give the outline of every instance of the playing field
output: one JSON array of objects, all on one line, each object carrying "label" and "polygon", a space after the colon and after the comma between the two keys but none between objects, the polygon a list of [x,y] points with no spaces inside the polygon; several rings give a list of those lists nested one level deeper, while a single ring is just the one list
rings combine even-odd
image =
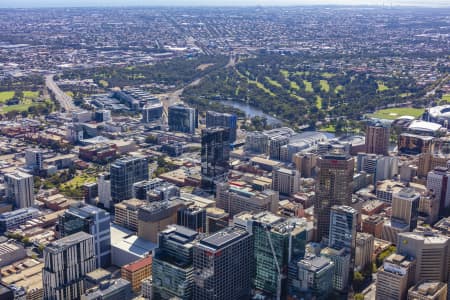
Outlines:
[{"label": "playing field", "polygon": [[394,120],[402,116],[408,116],[419,117],[423,114],[425,110],[421,108],[410,108],[407,107],[403,108],[390,108],[377,111],[373,114],[369,116],[380,119]]}]

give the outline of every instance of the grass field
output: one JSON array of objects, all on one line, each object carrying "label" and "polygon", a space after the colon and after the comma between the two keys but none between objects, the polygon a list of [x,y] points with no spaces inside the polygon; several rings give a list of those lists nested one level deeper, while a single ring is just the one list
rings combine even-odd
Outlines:
[{"label": "grass field", "polygon": [[442,96],[442,100],[445,100],[446,102],[450,102],[450,94],[446,94]]},{"label": "grass field", "polygon": [[39,92],[37,91],[26,91],[22,92],[24,93],[24,98],[33,99],[35,99],[39,97]]},{"label": "grass field", "polygon": [[382,119],[393,120],[399,118],[397,117],[406,116],[411,116],[416,117],[416,118],[420,116],[424,113],[424,109],[415,108],[411,108],[405,107],[407,108],[391,108],[380,110],[369,116],[372,117]]},{"label": "grass field", "polygon": [[290,81],[290,88],[295,90],[299,90],[300,88],[296,82]]},{"label": "grass field", "polygon": [[12,91],[7,91],[3,92],[0,92],[0,102],[5,102],[13,98],[14,94],[14,92]]},{"label": "grass field", "polygon": [[336,94],[340,91],[344,90],[344,86],[340,85],[338,85],[334,90],[334,91]]},{"label": "grass field", "polygon": [[331,133],[335,133],[335,131],[336,131],[334,126],[333,125],[329,125],[326,127],[320,128],[320,131],[330,132]]},{"label": "grass field", "polygon": [[329,79],[335,76],[335,74],[329,72],[325,72],[321,74],[322,76],[323,77],[327,79]]},{"label": "grass field", "polygon": [[[14,91],[3,91],[5,92],[0,92],[0,103],[3,102],[5,102],[13,98],[15,93]],[[31,99],[35,99],[39,97],[39,92],[37,91],[24,91],[23,94],[24,98]]]},{"label": "grass field", "polygon": [[323,108],[323,104],[322,99],[318,94],[316,97],[316,105],[318,109],[322,109]]},{"label": "grass field", "polygon": [[286,78],[290,77],[289,76],[289,72],[286,70],[280,70],[280,73]]},{"label": "grass field", "polygon": [[380,92],[384,92],[383,91],[389,90],[389,87],[384,84],[385,83],[381,81],[377,81],[378,87],[378,89],[376,89]]},{"label": "grass field", "polygon": [[282,85],[278,82],[274,80],[269,77],[266,76],[265,78],[267,82],[273,86],[278,88],[282,88]]},{"label": "grass field", "polygon": [[81,186],[85,183],[95,182],[96,180],[96,178],[91,176],[87,174],[83,174],[77,176],[65,183],[61,185],[61,188],[69,188],[67,189],[81,188]]},{"label": "grass field", "polygon": [[329,92],[330,88],[329,84],[327,80],[320,80],[320,85],[322,90],[326,92]]},{"label": "grass field", "polygon": [[108,82],[104,80],[100,80],[99,83],[103,88],[105,88],[109,86],[109,83]]},{"label": "grass field", "polygon": [[303,80],[303,84],[305,85],[305,91],[308,92],[314,92],[312,85],[312,83],[306,80]]},{"label": "grass field", "polygon": [[71,91],[67,91],[64,93],[70,97],[73,97],[74,95],[75,94]]}]

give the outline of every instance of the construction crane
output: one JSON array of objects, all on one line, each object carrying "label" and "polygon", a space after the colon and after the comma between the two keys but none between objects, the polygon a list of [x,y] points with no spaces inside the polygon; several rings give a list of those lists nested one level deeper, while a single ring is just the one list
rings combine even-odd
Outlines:
[{"label": "construction crane", "polygon": [[[269,243],[277,271],[277,287],[276,300],[280,300],[281,298],[281,286],[282,280],[284,276],[280,267],[273,244],[270,233],[271,228],[267,225],[264,226],[264,227]],[[288,263],[289,264],[291,260],[292,250],[291,251],[292,245],[292,232],[295,227],[295,222],[291,223],[293,224],[288,225],[289,236]]]},{"label": "construction crane", "polygon": [[281,296],[281,285],[282,275],[281,269],[278,262],[275,250],[274,249],[270,233],[270,227],[266,226],[265,225],[265,229],[273,257],[274,261],[275,261],[275,265],[277,269],[278,276],[277,277],[277,290],[276,299],[279,300],[280,300]]}]

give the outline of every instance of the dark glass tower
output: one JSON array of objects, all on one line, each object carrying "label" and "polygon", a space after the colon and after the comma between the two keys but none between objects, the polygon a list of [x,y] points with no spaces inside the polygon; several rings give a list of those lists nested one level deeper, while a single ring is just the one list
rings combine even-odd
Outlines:
[{"label": "dark glass tower", "polygon": [[230,143],[236,141],[237,129],[237,117],[235,114],[221,113],[216,112],[212,111],[208,111],[206,114],[206,126],[207,128],[218,127],[225,127],[230,129]]},{"label": "dark glass tower", "polygon": [[202,146],[201,153],[201,164],[202,188],[207,191],[213,192],[215,186],[214,182],[226,178],[229,170],[229,165],[230,149],[229,140],[230,132],[229,128],[219,127],[215,127],[213,128],[207,128],[202,130],[202,138],[201,142]]},{"label": "dark glass tower", "polygon": [[325,237],[329,237],[330,217],[331,208],[335,205],[351,205],[353,184],[354,166],[354,159],[348,154],[336,151],[325,155],[319,158],[317,163],[319,168],[318,178],[316,184],[316,199],[314,204],[314,208],[316,233],[316,240],[320,241]]},{"label": "dark glass tower", "polygon": [[246,230],[236,228],[227,228],[201,240],[194,247],[194,256],[193,260],[194,270],[194,290],[193,299],[200,300],[207,300],[214,299],[219,300],[242,299],[249,299],[251,288],[251,278],[254,270],[253,249],[253,240],[251,235]]},{"label": "dark glass tower", "polygon": [[112,163],[110,168],[111,188],[111,198],[115,204],[124,200],[132,198],[133,194],[133,184],[137,182],[149,179],[149,171],[148,162],[147,158],[143,157],[128,157],[119,159]]}]

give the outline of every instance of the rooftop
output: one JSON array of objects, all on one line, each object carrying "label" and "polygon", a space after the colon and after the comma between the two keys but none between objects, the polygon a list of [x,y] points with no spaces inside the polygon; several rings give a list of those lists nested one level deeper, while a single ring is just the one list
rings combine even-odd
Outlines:
[{"label": "rooftop", "polygon": [[46,248],[48,251],[57,252],[64,250],[83,241],[94,238],[91,235],[84,232],[78,232],[73,234],[55,241],[47,245]]},{"label": "rooftop", "polygon": [[228,228],[218,232],[208,237],[201,240],[200,245],[208,248],[212,248],[214,250],[218,250],[227,246],[240,239],[249,235],[248,231],[234,227]]},{"label": "rooftop", "polygon": [[143,258],[131,263],[124,266],[122,268],[129,272],[134,272],[152,264],[152,256],[148,256],[144,258]]}]

